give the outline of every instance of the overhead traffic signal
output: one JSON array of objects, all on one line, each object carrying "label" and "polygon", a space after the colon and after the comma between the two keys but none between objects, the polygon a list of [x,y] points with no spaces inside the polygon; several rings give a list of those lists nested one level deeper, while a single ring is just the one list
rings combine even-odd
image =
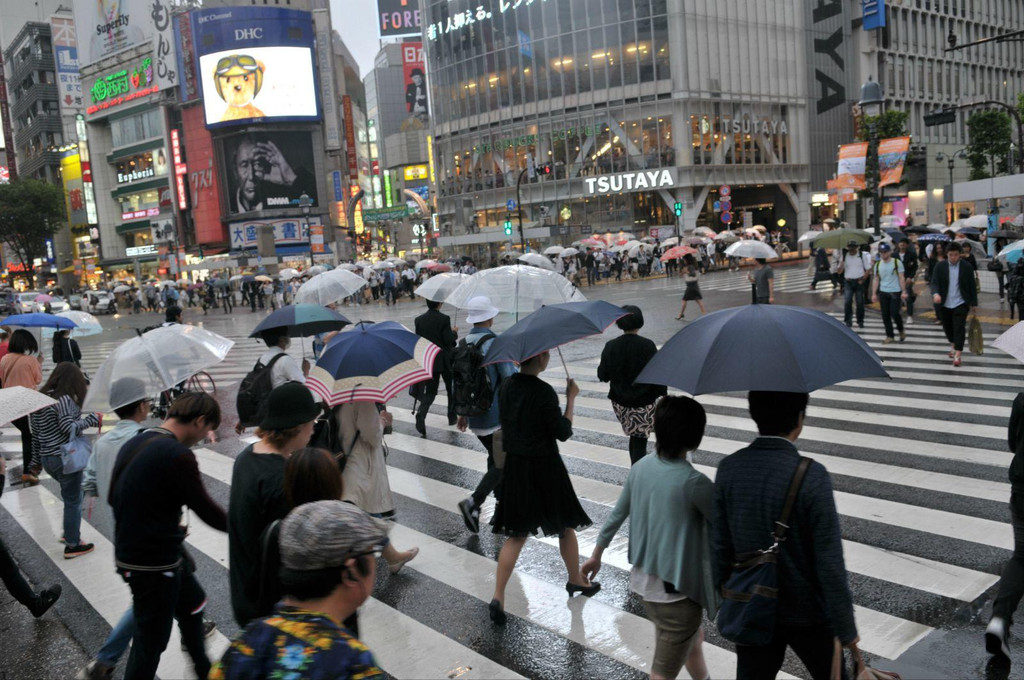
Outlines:
[{"label": "overhead traffic signal", "polygon": [[674,212],[677,217],[681,217],[683,212],[683,204],[680,202],[676,202],[674,205]]},{"label": "overhead traffic signal", "polygon": [[504,223],[504,231],[507,237],[512,235],[512,221],[507,219]]},{"label": "overhead traffic signal", "polygon": [[548,163],[538,167],[538,173],[545,175],[552,175],[552,164]]}]

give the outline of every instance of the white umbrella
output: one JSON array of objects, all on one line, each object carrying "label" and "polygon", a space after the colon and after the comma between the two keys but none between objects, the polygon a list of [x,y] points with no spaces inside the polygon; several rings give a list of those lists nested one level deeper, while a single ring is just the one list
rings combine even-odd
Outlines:
[{"label": "white umbrella", "polygon": [[[97,334],[102,333],[103,328],[100,322],[94,315],[81,311],[72,310],[59,313],[54,316],[68,318],[77,325],[72,331],[73,335],[80,337],[84,337]],[[42,328],[43,335],[48,337],[54,335],[55,328]]]},{"label": "white umbrella", "polygon": [[526,264],[552,271],[554,271],[554,264],[546,257],[537,253],[530,252],[518,257],[517,260]]},{"label": "white umbrella", "polygon": [[5,425],[17,419],[46,407],[57,403],[57,401],[35,390],[19,386],[0,389],[0,423]]},{"label": "white umbrella", "polygon": [[444,272],[433,276],[426,281],[414,290],[415,294],[425,299],[437,302],[444,302],[451,294],[460,285],[466,280],[470,278],[471,275],[451,272]]},{"label": "white umbrella", "polygon": [[167,280],[163,280],[158,283],[162,287],[170,287],[176,285],[176,281]]},{"label": "white umbrella", "polygon": [[231,282],[234,282],[239,281],[243,279],[243,275],[237,274],[232,276],[227,279]]},{"label": "white umbrella", "polygon": [[233,341],[196,326],[178,324],[154,329],[123,343],[110,354],[94,375],[83,406],[83,411],[108,413],[117,408],[158,394],[186,380],[193,375],[222,361],[234,345]]},{"label": "white umbrella", "polygon": [[324,306],[335,304],[356,293],[368,283],[362,276],[346,270],[338,268],[315,276],[301,286],[295,296],[295,303],[300,304],[313,304]]},{"label": "white umbrella", "polygon": [[693,231],[697,235],[705,235],[712,238],[716,237],[716,232],[712,229],[703,225],[702,227],[698,227]]},{"label": "white umbrella", "polygon": [[1011,224],[1018,227],[1024,227],[1024,213],[1017,215],[1012,221]]},{"label": "white umbrella", "polygon": [[725,253],[726,256],[744,258],[775,259],[778,256],[774,249],[761,241],[753,240],[741,240],[727,247]]},{"label": "white umbrella", "polygon": [[671,237],[661,241],[661,247],[672,247],[678,245],[679,241],[679,237]]},{"label": "white umbrella", "polygon": [[641,243],[629,249],[628,255],[630,258],[634,258],[638,257],[641,249],[649,251],[653,251],[654,248],[653,245],[645,243]]},{"label": "white umbrella", "polygon": [[373,269],[380,271],[387,269],[392,269],[396,266],[394,262],[389,260],[387,261],[380,261],[373,265]]},{"label": "white umbrella", "polygon": [[1019,322],[1000,335],[992,344],[995,347],[1015,358],[1019,361],[1024,362],[1024,322]]},{"label": "white umbrella", "polygon": [[356,262],[355,261],[355,265],[361,268],[365,268],[370,267],[374,264],[369,261],[365,260],[360,260]]},{"label": "white umbrella", "polygon": [[988,257],[988,254],[986,250],[979,242],[964,238],[959,238],[954,241],[958,243],[963,247],[969,246],[969,250],[972,251],[975,257],[984,259]]},{"label": "white umbrella", "polygon": [[808,231],[799,237],[798,242],[805,242],[814,240],[818,236],[823,232],[812,231]]},{"label": "white umbrella", "polygon": [[767,228],[765,226],[761,225],[753,225],[752,229],[763,233],[767,232]]},{"label": "white umbrella", "polygon": [[351,263],[343,263],[338,265],[338,268],[341,269],[352,272],[358,271],[362,268],[360,265]]},{"label": "white umbrella", "polygon": [[572,247],[566,248],[561,251],[561,257],[568,257],[577,255],[581,252],[577,248]]},{"label": "white umbrella", "polygon": [[974,215],[963,220],[964,226],[973,227],[982,230],[987,229],[989,224],[988,215]]},{"label": "white umbrella", "polygon": [[132,289],[126,285],[118,285],[113,289],[113,293],[117,294],[129,292]]},{"label": "white umbrella", "polygon": [[299,271],[293,268],[287,268],[280,271],[279,276],[283,281],[288,281],[301,275]]},{"label": "white umbrella", "polygon": [[627,242],[623,245],[623,249],[627,250],[631,250],[636,247],[642,245],[640,241],[634,239]]},{"label": "white umbrella", "polygon": [[543,254],[548,256],[553,255],[561,256],[562,252],[565,249],[561,246],[555,245],[549,247],[543,251]]},{"label": "white umbrella", "polygon": [[[926,226],[927,228],[936,232],[942,232],[948,229],[946,225],[939,223],[934,223]],[[953,223],[956,224],[956,222]]]},{"label": "white umbrella", "polygon": [[419,262],[415,265],[415,269],[418,274],[423,268],[431,265],[438,264],[437,260],[429,259],[424,259]]},{"label": "white umbrella", "polygon": [[998,253],[997,257],[1005,260],[1008,255],[1024,250],[1024,240],[1019,240],[1005,247]]},{"label": "white umbrella", "polygon": [[315,265],[306,270],[306,275],[312,277],[319,275],[327,271],[326,268],[320,265]]},{"label": "white umbrella", "polygon": [[734,234],[730,231],[726,231],[717,234],[712,238],[716,241],[725,242],[729,242],[740,241],[739,237]]},{"label": "white umbrella", "polygon": [[532,312],[544,305],[587,300],[564,276],[548,270],[524,265],[512,265],[479,271],[461,284],[445,301],[456,308],[464,308],[471,299],[478,296],[487,296],[498,310],[519,314]]}]

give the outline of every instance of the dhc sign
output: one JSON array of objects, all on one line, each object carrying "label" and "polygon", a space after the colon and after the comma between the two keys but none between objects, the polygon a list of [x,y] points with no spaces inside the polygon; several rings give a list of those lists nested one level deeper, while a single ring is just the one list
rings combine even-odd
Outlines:
[{"label": "dhc sign", "polygon": [[674,168],[646,171],[642,171],[585,179],[586,194],[591,195],[615,193],[626,191],[652,190],[676,186],[676,172]]},{"label": "dhc sign", "polygon": [[886,27],[886,21],[885,0],[862,0],[862,4],[863,26],[864,30],[874,30]]}]

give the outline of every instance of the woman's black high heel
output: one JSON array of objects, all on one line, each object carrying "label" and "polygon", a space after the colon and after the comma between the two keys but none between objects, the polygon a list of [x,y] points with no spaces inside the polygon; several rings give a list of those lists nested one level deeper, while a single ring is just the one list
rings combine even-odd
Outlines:
[{"label": "woman's black high heel", "polygon": [[493,598],[488,607],[491,621],[499,625],[503,625],[506,623],[507,617],[503,610],[502,603]]},{"label": "woman's black high heel", "polygon": [[571,582],[567,582],[565,588],[571,598],[576,592],[588,597],[594,595],[602,588],[599,582],[592,582],[589,587],[572,584]]}]

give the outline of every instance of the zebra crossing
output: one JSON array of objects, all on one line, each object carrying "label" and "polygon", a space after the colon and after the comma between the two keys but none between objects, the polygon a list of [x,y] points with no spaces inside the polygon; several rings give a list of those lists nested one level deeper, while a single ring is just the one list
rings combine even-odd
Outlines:
[{"label": "zebra crossing", "polygon": [[[861,336],[879,353],[893,380],[855,380],[815,392],[798,448],[832,473],[862,648],[875,657],[899,659],[932,635],[978,613],[988,600],[1013,543],[1005,505],[1008,499],[1006,428],[1010,404],[1022,381],[1019,363],[993,349],[982,356],[966,355],[962,368],[952,368],[946,357],[947,346],[940,328],[924,322],[909,328],[906,342],[882,346],[883,333],[877,316],[870,316]],[[529,540],[508,590],[506,607],[511,622],[505,630],[493,629],[486,614],[500,541],[485,530],[475,537],[466,532],[455,505],[480,481],[486,460],[476,437],[447,427],[443,394],[426,420],[430,440],[417,436],[407,396],[391,403],[395,433],[386,438],[388,474],[399,510],[390,538],[401,549],[418,545],[421,554],[398,576],[383,575],[361,614],[362,637],[387,673],[396,678],[442,677],[475,678],[551,677],[553,667],[559,677],[644,677],[653,653],[653,628],[628,586],[628,522],[605,553],[600,594],[566,601],[556,539]],[[596,374],[600,347],[612,333],[564,348],[568,372],[580,385],[572,440],[560,445],[574,488],[595,525],[579,533],[580,556],[588,556],[628,474],[627,444]],[[83,540],[96,543],[96,554],[70,561],[61,560],[59,490],[51,479],[37,487],[9,489],[0,500],[3,511],[89,603],[96,628],[108,631],[130,601],[128,590],[112,569],[111,528],[83,522]],[[236,630],[227,598],[227,537],[194,520],[187,541],[211,598],[208,616],[219,629],[209,641],[210,656],[218,656]],[[756,435],[742,394],[699,396],[708,414],[707,434],[693,461],[712,480],[718,463]],[[196,450],[201,473],[214,498],[227,505],[233,456],[253,438],[231,439]],[[237,343],[225,362],[208,370],[226,397],[266,349],[261,342],[233,336]],[[710,623],[705,650],[712,677],[735,677],[735,655]],[[191,669],[175,638],[163,656],[160,678],[190,677]],[[100,342],[84,347],[84,368],[92,373],[117,342]],[[0,450],[17,459],[21,444],[16,429],[0,428]],[[809,280],[803,269],[789,268],[775,283],[805,290]],[[544,376],[560,393],[566,381],[562,366],[554,362]],[[480,523],[486,526],[493,512],[493,500],[486,501]],[[805,677],[801,666],[787,662],[788,677]],[[529,654],[510,652],[527,639]],[[999,333],[987,332],[987,345]],[[300,358],[301,345],[289,351]]]},{"label": "zebra crossing", "polygon": [[[820,281],[814,290],[809,290],[814,275],[808,272],[807,268],[802,266],[790,266],[775,269],[774,274],[775,293],[802,293],[818,295],[832,295],[832,284],[827,281]],[[749,292],[752,287],[746,276],[754,270],[745,269],[737,272],[721,271],[711,272],[700,277],[699,284],[702,292],[718,291],[723,292]],[[659,289],[669,296],[680,296],[686,287],[680,279],[669,279],[665,286]]]}]

